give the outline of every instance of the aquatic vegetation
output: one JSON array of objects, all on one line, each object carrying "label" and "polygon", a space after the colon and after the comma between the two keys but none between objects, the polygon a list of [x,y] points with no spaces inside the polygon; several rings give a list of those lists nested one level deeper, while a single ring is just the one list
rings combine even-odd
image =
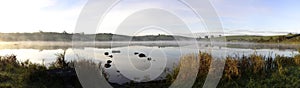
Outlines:
[{"label": "aquatic vegetation", "polygon": [[295,57],[294,55],[294,60],[296,64],[300,66],[300,55],[296,55]]},{"label": "aquatic vegetation", "polygon": [[[225,65],[223,73],[223,76],[220,81],[218,87],[231,87],[229,88],[236,87],[271,87],[271,86],[275,87],[274,83],[275,84],[277,84],[276,87],[295,87],[300,86],[300,85],[296,83],[300,81],[298,76],[300,71],[300,67],[299,62],[300,55],[296,55],[295,57],[288,57],[277,55],[275,56],[277,57],[265,56],[259,55],[255,53],[251,55],[247,56],[243,55],[242,57],[235,56],[235,57],[230,56],[226,57],[225,61]],[[199,52],[198,57],[200,65],[199,66],[199,70],[196,81],[194,85],[194,87],[196,87],[203,86],[206,76],[207,75],[210,68],[210,64],[213,59],[210,54],[206,53]],[[186,65],[186,64],[179,63],[178,67],[175,67],[174,71],[167,76],[167,80],[171,83],[175,80],[179,72],[178,73],[180,67]],[[186,60],[189,58],[181,58],[180,62],[184,61],[188,61],[190,62],[186,62],[184,63],[189,63],[196,62],[198,61]],[[192,55],[188,55],[186,56],[190,56]]]},{"label": "aquatic vegetation", "polygon": [[[300,55],[295,55],[294,58],[294,62],[298,65],[300,66]],[[298,49],[299,54],[300,53],[300,49]]]},{"label": "aquatic vegetation", "polygon": [[237,58],[228,57],[225,62],[226,62],[224,70],[224,76],[230,80],[234,77],[236,77],[240,76],[240,73],[238,67],[238,60],[235,59]]},{"label": "aquatic vegetation", "polygon": [[[56,87],[54,88],[70,86],[77,87],[77,88],[82,86],[77,84],[79,84],[79,82],[76,76],[72,76],[72,75],[66,78],[61,77],[61,75],[57,74],[52,74],[52,72],[58,71],[53,69],[56,69],[61,70],[64,68],[59,67],[56,68],[54,67],[50,69],[43,65],[32,63],[28,60],[27,60],[23,62],[18,61],[15,55],[9,55],[7,56],[0,56],[0,87],[3,88],[32,88],[51,87]],[[67,71],[71,71],[68,69],[63,69]],[[59,57],[58,57],[58,58],[62,59]]]}]

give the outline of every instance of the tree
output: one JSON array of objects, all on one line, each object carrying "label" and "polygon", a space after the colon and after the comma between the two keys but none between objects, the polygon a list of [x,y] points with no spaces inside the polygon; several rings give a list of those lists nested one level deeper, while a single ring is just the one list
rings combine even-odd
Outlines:
[{"label": "tree", "polygon": [[205,36],[206,39],[208,39],[208,36]]},{"label": "tree", "polygon": [[83,35],[86,33],[82,32],[79,34]]},{"label": "tree", "polygon": [[268,40],[272,42],[273,41],[273,37],[269,37],[271,38]]},{"label": "tree", "polygon": [[43,31],[41,30],[39,30],[39,33],[43,33]]},{"label": "tree", "polygon": [[65,34],[69,34],[64,30],[62,33]]}]

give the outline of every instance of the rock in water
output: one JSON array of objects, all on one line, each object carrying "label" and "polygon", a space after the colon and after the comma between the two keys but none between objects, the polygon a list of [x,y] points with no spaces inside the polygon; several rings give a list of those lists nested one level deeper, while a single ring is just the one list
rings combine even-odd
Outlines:
[{"label": "rock in water", "polygon": [[104,55],[109,55],[109,53],[107,52],[105,52]]},{"label": "rock in water", "polygon": [[111,60],[107,60],[107,64],[108,62],[109,64],[113,62]]},{"label": "rock in water", "polygon": [[145,57],[146,57],[146,55],[142,53],[141,53],[138,55],[140,58]]},{"label": "rock in water", "polygon": [[107,63],[103,66],[106,68],[110,68],[111,66],[111,65]]},{"label": "rock in water", "polygon": [[113,58],[113,55],[109,55],[108,57]]},{"label": "rock in water", "polygon": [[138,52],[134,52],[134,55],[140,54]]}]

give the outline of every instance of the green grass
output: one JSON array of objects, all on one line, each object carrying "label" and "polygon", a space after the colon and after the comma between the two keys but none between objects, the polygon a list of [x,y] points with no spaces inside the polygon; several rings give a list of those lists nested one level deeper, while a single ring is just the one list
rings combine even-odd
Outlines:
[{"label": "green grass", "polygon": [[230,42],[249,42],[264,43],[276,43],[291,44],[300,44],[300,35],[298,34],[290,34],[288,35],[271,36],[246,36],[248,35],[240,36],[226,36],[226,40]]}]

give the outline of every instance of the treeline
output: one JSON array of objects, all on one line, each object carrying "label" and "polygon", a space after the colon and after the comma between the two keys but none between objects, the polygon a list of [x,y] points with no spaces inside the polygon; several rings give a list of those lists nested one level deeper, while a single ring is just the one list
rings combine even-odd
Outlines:
[{"label": "treeline", "polygon": [[287,35],[271,36],[226,36],[226,40],[230,42],[234,42],[238,41],[239,42],[241,41],[246,42],[250,42],[265,43],[299,43],[300,41],[300,34],[289,34]]},{"label": "treeline", "polygon": [[99,41],[113,41],[111,40],[118,41],[153,41],[170,40],[168,41],[177,40],[185,40],[192,39],[192,38],[180,36],[164,35],[156,35],[138,36],[132,36],[122,35],[107,33],[91,34],[77,33],[73,34],[64,32],[65,33],[49,32],[38,32],[34,33],[0,33],[0,41],[70,41],[74,40],[87,41],[94,41],[92,40]]}]

